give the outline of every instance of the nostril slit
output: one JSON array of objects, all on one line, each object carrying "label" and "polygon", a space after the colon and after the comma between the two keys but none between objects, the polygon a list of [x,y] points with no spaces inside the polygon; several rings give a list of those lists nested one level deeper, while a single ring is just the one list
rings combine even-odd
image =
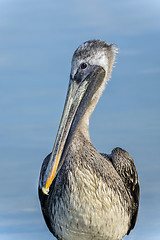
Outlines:
[{"label": "nostril slit", "polygon": [[75,82],[80,83],[82,79],[82,76],[83,74],[79,72],[77,72],[74,76],[74,81],[77,81]]}]

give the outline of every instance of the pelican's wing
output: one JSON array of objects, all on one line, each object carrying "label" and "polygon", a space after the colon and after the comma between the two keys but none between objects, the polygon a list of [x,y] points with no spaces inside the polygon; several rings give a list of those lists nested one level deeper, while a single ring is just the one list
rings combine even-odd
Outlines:
[{"label": "pelican's wing", "polygon": [[39,181],[38,193],[40,202],[41,202],[41,207],[44,218],[47,225],[50,231],[53,232],[52,229],[51,224],[52,224],[48,216],[49,216],[50,213],[48,212],[50,211],[49,206],[49,196],[43,193],[42,190],[42,184],[43,186],[42,180],[44,176],[48,163],[50,159],[51,153],[47,155],[43,162],[41,169]]},{"label": "pelican's wing", "polygon": [[110,155],[106,154],[102,154],[103,156],[104,157],[110,160],[121,178],[124,184],[129,196],[131,200],[132,217],[130,226],[127,234],[131,233],[130,232],[134,227],[137,219],[139,204],[139,183],[138,176],[134,162],[132,158],[129,154],[129,153],[122,149],[117,147],[118,148],[113,149],[111,154]]}]

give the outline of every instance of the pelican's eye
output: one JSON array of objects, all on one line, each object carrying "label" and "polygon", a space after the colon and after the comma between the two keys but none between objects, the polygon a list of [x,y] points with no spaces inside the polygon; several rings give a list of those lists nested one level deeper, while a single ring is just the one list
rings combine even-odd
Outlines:
[{"label": "pelican's eye", "polygon": [[81,62],[80,68],[83,70],[87,68],[88,66],[89,65],[85,62],[83,62],[82,64]]},{"label": "pelican's eye", "polygon": [[77,83],[79,83],[85,79],[90,73],[91,70],[90,65],[90,64],[86,62],[82,62],[79,66],[77,70],[77,71],[74,76],[74,81],[75,79]]}]

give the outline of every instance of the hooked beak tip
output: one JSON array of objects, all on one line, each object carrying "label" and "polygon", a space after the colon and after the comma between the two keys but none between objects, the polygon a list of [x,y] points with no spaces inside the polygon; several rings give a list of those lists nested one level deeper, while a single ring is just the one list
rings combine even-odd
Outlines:
[{"label": "hooked beak tip", "polygon": [[49,188],[42,187],[42,191],[45,195],[49,195]]}]

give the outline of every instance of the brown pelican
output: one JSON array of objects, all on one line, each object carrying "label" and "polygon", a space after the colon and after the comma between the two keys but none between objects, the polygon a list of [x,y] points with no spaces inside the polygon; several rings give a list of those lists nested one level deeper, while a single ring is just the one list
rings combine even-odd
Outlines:
[{"label": "brown pelican", "polygon": [[73,54],[69,86],[63,113],[55,142],[52,153],[47,156],[42,165],[39,183],[39,197],[44,218],[49,229],[58,240],[120,240],[134,228],[137,218],[139,202],[139,183],[135,165],[133,160],[126,150],[117,147],[109,155],[97,152],[90,140],[88,128],[89,128],[89,119],[94,109],[111,74],[115,56],[116,49],[113,44],[109,44],[103,41],[97,40],[93,40],[83,43]]}]

